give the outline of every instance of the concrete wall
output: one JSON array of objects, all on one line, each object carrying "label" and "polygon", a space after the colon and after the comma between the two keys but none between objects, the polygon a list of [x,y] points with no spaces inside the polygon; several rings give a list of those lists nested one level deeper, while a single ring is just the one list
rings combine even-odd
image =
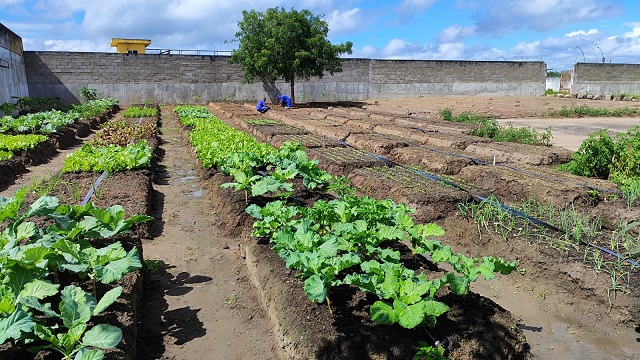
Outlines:
[{"label": "concrete wall", "polygon": [[22,39],[2,24],[0,26],[0,105],[7,102],[16,103],[17,98],[23,97],[29,95],[28,91],[27,80],[23,58],[23,50]]},{"label": "concrete wall", "polygon": [[[253,101],[266,95],[273,102],[278,93],[290,94],[289,84],[279,80],[274,84],[258,81],[248,84],[242,84],[242,72],[240,66],[227,64],[228,56],[94,53],[60,52],[36,52],[27,51],[24,56],[27,72],[29,92],[34,97],[52,96],[75,102],[80,100],[77,95],[79,88],[86,87],[97,89],[99,97],[115,97],[123,104],[141,103],[147,100],[168,103],[182,103],[189,102],[204,103],[214,100]],[[296,101],[327,101],[438,95],[535,96],[544,95],[546,66],[543,62],[482,62],[460,61],[423,61],[344,59],[343,72],[306,81],[295,80]]]},{"label": "concrete wall", "polygon": [[439,61],[417,60],[371,60],[370,83],[370,98],[387,98],[410,97],[434,95],[470,95],[493,96],[542,96],[545,91],[546,65],[542,62],[470,61]]},{"label": "concrete wall", "polygon": [[611,95],[630,94],[640,94],[640,64],[618,64],[596,63],[578,63],[574,64],[571,88],[571,93],[580,94],[590,94],[596,96],[602,94],[607,97]]}]

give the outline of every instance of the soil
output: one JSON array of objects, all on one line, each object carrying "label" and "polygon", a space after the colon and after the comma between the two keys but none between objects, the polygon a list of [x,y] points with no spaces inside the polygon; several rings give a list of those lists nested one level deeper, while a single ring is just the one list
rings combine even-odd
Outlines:
[{"label": "soil", "polygon": [[[414,172],[365,155],[373,152],[401,165],[421,164],[440,176],[455,176],[466,180],[474,192],[522,199],[525,194],[563,204],[573,202],[591,212],[605,212],[612,217],[638,218],[638,212],[627,211],[615,204],[603,202],[591,207],[585,189],[574,180],[564,185],[510,172],[499,166],[478,168],[477,161],[502,163],[506,166],[529,164],[527,171],[561,176],[548,167],[575,148],[563,136],[586,138],[593,128],[594,119],[562,119],[539,119],[540,112],[582,104],[594,107],[633,106],[637,103],[553,98],[440,98],[382,100],[343,104],[307,104],[291,110],[272,109],[265,117],[283,122],[286,126],[249,126],[242,120],[261,117],[253,110],[233,104],[210,104],[211,111],[225,121],[275,145],[295,138],[310,148],[310,155],[329,171],[350,177],[363,195],[402,201],[416,208],[416,221],[436,221],[447,230],[443,242],[470,256],[494,255],[518,260],[521,272],[489,281],[478,281],[465,299],[442,293],[440,298],[452,308],[429,334],[370,324],[366,310],[372,300],[345,287],[332,294],[335,312],[330,314],[325,304],[311,303],[302,292],[301,283],[268,246],[249,236],[252,221],[244,211],[244,195],[218,187],[229,179],[214,170],[203,171],[188,143],[187,129],[182,128],[170,106],[162,106],[156,166],[153,172],[138,171],[107,177],[95,201],[103,206],[120,202],[129,213],[149,213],[157,220],[134,231],[133,239],[139,239],[144,259],[157,261],[158,268],[141,274],[141,296],[131,307],[140,309],[125,322],[138,324],[131,339],[113,358],[164,359],[311,359],[411,359],[416,341],[441,340],[454,359],[538,358],[543,359],[640,359],[639,308],[637,287],[630,296],[609,297],[607,279],[579,262],[581,250],[559,250],[540,243],[480,234],[477,225],[457,212],[457,204],[471,195],[419,178]],[[543,121],[553,121],[554,155],[515,146],[504,152],[479,153],[485,141],[464,136],[465,127],[438,122],[437,111],[444,107],[489,114],[514,123],[521,117],[528,127]],[[21,162],[24,169],[7,181],[0,179],[1,196],[10,196],[20,186],[57,173],[67,150],[59,150],[42,165]],[[98,175],[68,174],[62,181],[85,189]],[[640,120],[608,118],[603,123],[620,132]],[[77,193],[68,189],[57,192],[68,201],[77,201]],[[421,260],[413,266],[426,272],[435,270],[430,262]],[[580,179],[592,186],[612,188],[611,183]],[[456,153],[433,157],[433,149]],[[296,194],[311,201],[319,195]],[[338,147],[341,140],[353,148]]]}]

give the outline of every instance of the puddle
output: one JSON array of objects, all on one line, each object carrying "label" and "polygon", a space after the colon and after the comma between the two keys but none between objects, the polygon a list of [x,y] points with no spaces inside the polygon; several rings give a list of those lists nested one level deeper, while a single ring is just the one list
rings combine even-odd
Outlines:
[{"label": "puddle", "polygon": [[185,176],[187,177],[183,177],[179,179],[179,182],[183,183],[189,180],[193,180],[197,178],[196,176]]},{"label": "puddle", "polygon": [[191,193],[192,196],[194,197],[198,197],[198,198],[203,196],[204,192],[204,190],[202,189],[200,189],[196,191]]}]

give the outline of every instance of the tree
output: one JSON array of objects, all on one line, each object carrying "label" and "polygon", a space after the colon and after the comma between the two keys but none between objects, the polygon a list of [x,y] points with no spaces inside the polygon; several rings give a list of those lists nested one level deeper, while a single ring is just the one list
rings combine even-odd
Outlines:
[{"label": "tree", "polygon": [[249,11],[243,10],[243,20],[238,22],[239,30],[235,35],[234,42],[239,42],[239,48],[232,53],[229,63],[241,64],[245,82],[252,82],[256,77],[265,79],[273,83],[279,76],[289,83],[292,102],[295,103],[294,84],[296,78],[307,80],[312,76],[323,77],[325,70],[332,74],[342,71],[342,60],[339,56],[344,53],[352,54],[352,42],[334,45],[326,39],[329,29],[322,15],[314,15],[308,10],[297,11],[292,8],[289,12],[282,8],[268,8],[265,14],[253,10]]}]

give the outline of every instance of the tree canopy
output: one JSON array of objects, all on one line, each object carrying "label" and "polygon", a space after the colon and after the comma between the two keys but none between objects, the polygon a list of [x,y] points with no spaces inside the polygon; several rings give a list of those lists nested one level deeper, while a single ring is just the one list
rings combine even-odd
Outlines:
[{"label": "tree canopy", "polygon": [[243,10],[243,19],[238,22],[239,30],[235,35],[234,41],[239,43],[239,48],[232,53],[229,63],[241,64],[243,71],[245,82],[251,82],[256,78],[261,78],[273,83],[279,76],[289,83],[292,101],[295,102],[294,83],[296,78],[307,80],[313,76],[318,77],[323,77],[325,70],[331,74],[342,71],[342,60],[339,56],[344,53],[351,54],[353,44],[349,41],[343,44],[332,44],[327,40],[328,24],[323,19],[323,15],[314,15],[308,9],[298,11],[293,8],[289,12],[283,8],[268,8],[265,14],[254,10]]}]

